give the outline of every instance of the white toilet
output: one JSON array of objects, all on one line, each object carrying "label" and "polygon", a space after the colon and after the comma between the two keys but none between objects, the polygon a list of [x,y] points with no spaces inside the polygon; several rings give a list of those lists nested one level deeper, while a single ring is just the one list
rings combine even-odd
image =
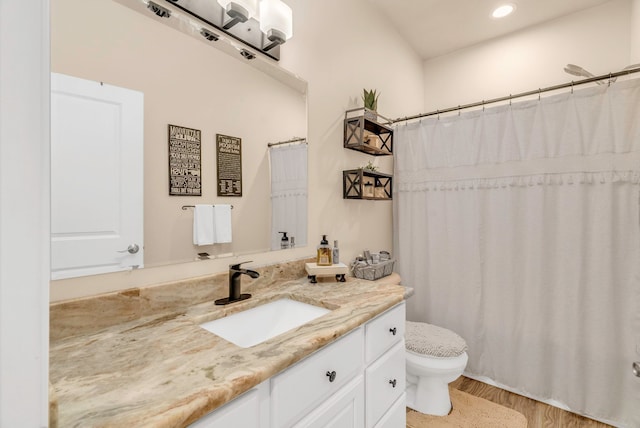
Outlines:
[{"label": "white toilet", "polygon": [[424,323],[407,321],[405,335],[406,351],[407,395],[406,406],[421,413],[442,416],[447,415],[451,410],[448,384],[462,375],[468,360],[467,345],[464,339],[450,330]]}]

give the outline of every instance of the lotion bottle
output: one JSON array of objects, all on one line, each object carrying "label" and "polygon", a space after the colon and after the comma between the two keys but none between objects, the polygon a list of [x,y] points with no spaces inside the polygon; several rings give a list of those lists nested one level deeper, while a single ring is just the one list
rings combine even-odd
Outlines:
[{"label": "lotion bottle", "polygon": [[332,249],[327,240],[324,234],[321,242],[317,249],[317,260],[316,264],[319,266],[332,266]]},{"label": "lotion bottle", "polygon": [[332,252],[332,260],[333,264],[338,264],[339,262],[339,255],[338,240],[334,240],[334,244]]},{"label": "lotion bottle", "polygon": [[287,235],[287,232],[277,232],[283,234],[282,238],[281,239],[281,249],[287,249],[290,247],[289,244],[289,239]]}]

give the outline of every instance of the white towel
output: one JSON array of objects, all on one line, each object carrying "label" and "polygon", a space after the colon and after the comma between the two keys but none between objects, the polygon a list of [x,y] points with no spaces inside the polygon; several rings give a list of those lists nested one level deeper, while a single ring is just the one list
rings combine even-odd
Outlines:
[{"label": "white towel", "polygon": [[214,206],[210,205],[195,205],[193,220],[193,241],[194,245],[212,245],[214,242]]},{"label": "white towel", "polygon": [[232,234],[231,211],[231,205],[225,204],[216,204],[213,208],[213,217],[214,239],[214,243],[228,243],[232,242]]}]

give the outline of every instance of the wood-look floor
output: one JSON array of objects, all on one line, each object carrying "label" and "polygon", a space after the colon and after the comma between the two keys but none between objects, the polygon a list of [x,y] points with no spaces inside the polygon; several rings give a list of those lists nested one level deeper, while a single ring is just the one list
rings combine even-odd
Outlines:
[{"label": "wood-look floor", "polygon": [[571,427],[590,428],[609,428],[609,425],[589,419],[584,417],[508,391],[462,376],[449,385],[472,395],[480,397],[509,408],[516,410],[525,416],[528,422],[528,428],[558,427],[567,428]]}]

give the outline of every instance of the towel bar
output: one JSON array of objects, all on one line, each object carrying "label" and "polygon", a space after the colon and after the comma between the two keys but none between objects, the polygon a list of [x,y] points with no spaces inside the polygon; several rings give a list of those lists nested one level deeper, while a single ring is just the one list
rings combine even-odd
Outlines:
[{"label": "towel bar", "polygon": [[[182,210],[187,210],[189,208],[195,208],[195,206],[193,205],[184,205],[180,208],[182,208]],[[231,209],[233,209],[233,205],[231,205]],[[212,204],[212,206],[215,206],[215,204]]]}]

